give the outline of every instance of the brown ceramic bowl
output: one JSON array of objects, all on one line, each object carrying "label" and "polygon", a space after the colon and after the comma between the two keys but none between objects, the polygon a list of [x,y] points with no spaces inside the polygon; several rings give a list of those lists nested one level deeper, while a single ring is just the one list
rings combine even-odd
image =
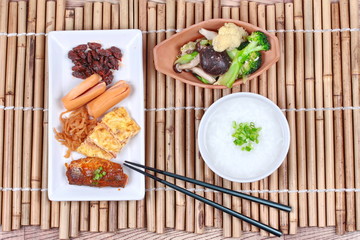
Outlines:
[{"label": "brown ceramic bowl", "polygon": [[[278,38],[275,35],[271,34],[266,31],[251,24],[245,22],[229,19],[213,19],[198,23],[189,27],[157,45],[154,49],[154,58],[155,68],[160,72],[183,82],[189,84],[200,87],[214,89],[223,89],[227,88],[227,86],[206,84],[197,79],[193,74],[188,72],[176,73],[173,69],[173,64],[180,51],[180,48],[186,43],[197,39],[203,37],[198,31],[203,28],[210,30],[216,31],[226,23],[233,23],[245,29],[249,34],[255,31],[262,31],[267,35],[271,46],[271,50],[262,53],[262,64],[259,69],[248,77],[248,81],[258,76],[279,60],[280,55]],[[233,85],[234,86],[242,84],[241,79],[237,79]]]}]

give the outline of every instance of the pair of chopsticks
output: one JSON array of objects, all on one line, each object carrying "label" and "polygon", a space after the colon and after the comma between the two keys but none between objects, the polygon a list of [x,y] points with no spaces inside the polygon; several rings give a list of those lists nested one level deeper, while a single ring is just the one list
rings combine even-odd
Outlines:
[{"label": "pair of chopsticks", "polygon": [[165,171],[135,163],[127,161],[125,161],[124,165],[131,169],[155,180],[167,186],[187,195],[192,197],[213,207],[240,219],[244,221],[268,232],[278,237],[282,236],[282,232],[276,229],[239,213],[212,201],[194,193],[169,182],[159,178],[149,173],[139,169],[137,167],[141,168],[181,180],[188,182],[224,193],[228,194],[248,200],[271,207],[284,211],[291,212],[291,207],[278,203],[249,195],[229,189],[221,187],[197,180]]}]

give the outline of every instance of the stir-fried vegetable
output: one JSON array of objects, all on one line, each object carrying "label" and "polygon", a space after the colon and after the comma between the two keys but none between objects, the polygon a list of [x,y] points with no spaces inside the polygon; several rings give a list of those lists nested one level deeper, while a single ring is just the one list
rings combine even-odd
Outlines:
[{"label": "stir-fried vegetable", "polygon": [[229,69],[225,74],[221,75],[219,79],[216,83],[218,85],[225,85],[230,89],[237,78],[240,70],[243,64],[248,60],[251,53],[253,52],[266,51],[270,49],[270,44],[266,36],[263,32],[257,31],[251,34],[248,38],[249,44],[241,50],[233,50],[235,56],[232,61],[231,65]]},{"label": "stir-fried vegetable", "polygon": [[180,56],[175,62],[175,64],[185,64],[190,62],[199,54],[197,53],[199,52],[195,51],[194,52]]},{"label": "stir-fried vegetable", "polygon": [[241,150],[246,151],[250,151],[254,148],[253,145],[254,143],[258,144],[259,143],[259,139],[261,127],[257,128],[256,128],[254,123],[252,122],[237,123],[234,120],[233,124],[234,132],[231,137],[234,137],[234,141],[233,141],[235,145],[242,146]]}]

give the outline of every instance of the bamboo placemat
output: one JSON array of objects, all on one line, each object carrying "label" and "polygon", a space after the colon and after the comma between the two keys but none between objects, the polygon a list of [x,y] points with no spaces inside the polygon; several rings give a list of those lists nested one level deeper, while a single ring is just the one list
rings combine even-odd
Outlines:
[{"label": "bamboo placemat", "polygon": [[[47,197],[47,132],[52,130],[47,128],[48,85],[47,78],[46,33],[54,30],[113,29],[139,28],[143,31],[146,117],[146,164],[162,169],[238,190],[292,206],[294,211],[288,214],[177,180],[177,184],[253,218],[280,229],[287,234],[296,234],[297,227],[320,226],[335,226],[338,234],[360,229],[360,88],[359,84],[360,64],[360,52],[358,0],[342,0],[338,3],[332,3],[328,0],[296,0],[292,3],[263,4],[258,2],[207,0],[202,1],[168,0],[151,1],[143,0],[124,0],[108,2],[86,2],[83,6],[67,9],[64,0],[53,1],[35,0],[11,2],[0,0],[0,157],[0,204],[2,231],[18,229],[23,225],[40,225],[41,229],[59,227],[60,238],[77,237],[80,231],[112,231],[125,228],[146,228],[150,231],[161,233],[168,227],[202,234],[206,227],[223,228],[223,236],[239,237],[243,231],[259,231],[250,225],[147,179],[146,184],[146,198],[141,201],[117,202],[50,202]],[[243,20],[267,29],[280,39],[281,55],[279,62],[258,78],[231,90],[213,91],[185,85],[154,70],[152,51],[155,45],[184,28],[200,21],[219,17]],[[196,135],[201,118],[206,108],[222,96],[239,91],[250,91],[266,96],[277,104],[284,112],[289,122],[291,133],[291,144],[289,154],[280,168],[269,177],[258,182],[241,184],[229,182],[215,175],[204,163],[198,151]],[[260,231],[261,235],[267,236],[266,232]]]}]

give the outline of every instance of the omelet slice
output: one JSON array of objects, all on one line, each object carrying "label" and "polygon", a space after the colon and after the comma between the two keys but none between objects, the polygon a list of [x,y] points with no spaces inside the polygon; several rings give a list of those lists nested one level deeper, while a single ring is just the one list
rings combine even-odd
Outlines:
[{"label": "omelet slice", "polygon": [[120,142],[127,142],[128,139],[134,136],[140,131],[140,127],[139,126],[129,115],[125,108],[121,107],[110,112],[103,117],[102,122],[102,123],[106,125],[117,138]]},{"label": "omelet slice", "polygon": [[87,139],[89,140],[102,149],[106,151],[111,153],[116,156],[116,155],[126,144],[126,142],[121,142],[110,132],[105,124],[99,123],[93,130],[89,135]]},{"label": "omelet slice", "polygon": [[111,154],[111,153],[104,150],[99,147],[87,139],[77,148],[77,150],[76,151],[86,156],[91,157],[96,157],[105,159],[109,160],[115,157],[116,155]]}]

